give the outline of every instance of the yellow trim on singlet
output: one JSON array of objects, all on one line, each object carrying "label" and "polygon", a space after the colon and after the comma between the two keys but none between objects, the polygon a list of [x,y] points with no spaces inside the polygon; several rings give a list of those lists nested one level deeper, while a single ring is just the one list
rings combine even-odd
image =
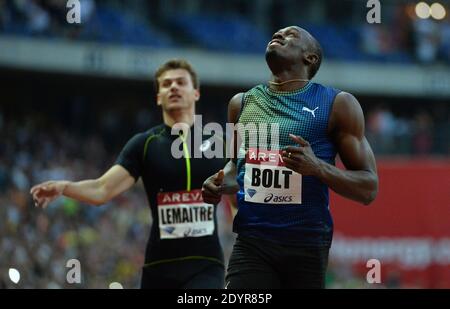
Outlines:
[{"label": "yellow trim on singlet", "polygon": [[186,143],[186,140],[182,134],[180,134],[180,137],[183,143],[183,150],[185,158],[186,165],[187,181],[186,187],[186,191],[191,191],[191,165],[190,160],[189,149]]},{"label": "yellow trim on singlet", "polygon": [[203,256],[188,256],[184,257],[168,259],[165,259],[152,262],[144,264],[144,267],[149,267],[165,263],[177,262],[181,261],[192,260],[206,260],[219,263],[220,265],[224,265],[222,261],[216,258],[209,257]]},{"label": "yellow trim on singlet", "polygon": [[[185,256],[187,257],[182,257],[169,259],[165,259],[159,260],[144,264],[144,267],[148,267],[155,266],[161,264],[168,263],[185,261],[190,260],[204,260],[217,263],[224,266],[224,263],[219,259],[211,257],[203,256]],[[183,150],[185,158],[186,164],[187,181],[186,188],[187,186],[187,191],[191,191],[191,167],[189,149],[185,139],[181,133],[180,137],[183,143]],[[165,129],[162,129],[158,134],[152,135],[148,137],[145,143],[143,156],[144,162],[147,153],[149,144],[153,138],[157,137],[163,134]]]},{"label": "yellow trim on singlet", "polygon": [[164,133],[165,129],[164,127],[159,133],[151,135],[148,137],[147,138],[144,147],[143,158],[143,162],[145,162],[145,158],[147,153],[149,143],[155,138],[160,136]]}]

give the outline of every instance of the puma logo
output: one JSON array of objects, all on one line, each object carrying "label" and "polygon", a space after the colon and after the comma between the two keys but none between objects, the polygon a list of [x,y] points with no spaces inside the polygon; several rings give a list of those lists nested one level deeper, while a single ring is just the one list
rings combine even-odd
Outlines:
[{"label": "puma logo", "polygon": [[316,107],[314,110],[312,110],[306,107],[303,107],[302,111],[306,111],[312,114],[315,119],[315,111],[320,107]]}]

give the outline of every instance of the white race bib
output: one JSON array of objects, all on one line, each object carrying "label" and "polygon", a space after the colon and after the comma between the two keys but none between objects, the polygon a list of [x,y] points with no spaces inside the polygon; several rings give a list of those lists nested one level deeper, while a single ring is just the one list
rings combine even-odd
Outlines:
[{"label": "white race bib", "polygon": [[250,148],[246,154],[245,173],[244,179],[245,201],[257,203],[278,204],[301,204],[301,190],[302,178],[301,174],[295,172],[285,167],[284,162],[281,155],[281,151],[273,151]]},{"label": "white race bib", "polygon": [[214,220],[214,205],[203,203],[202,193],[200,189],[190,191],[168,192],[158,193],[157,199],[158,203],[159,226],[161,239],[175,239],[189,237],[199,237],[212,235],[215,229]]}]

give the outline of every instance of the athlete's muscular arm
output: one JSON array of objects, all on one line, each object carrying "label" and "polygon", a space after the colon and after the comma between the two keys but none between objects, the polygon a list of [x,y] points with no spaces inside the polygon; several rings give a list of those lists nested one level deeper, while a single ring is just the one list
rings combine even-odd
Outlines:
[{"label": "athlete's muscular arm", "polygon": [[[319,159],[315,156],[308,142],[299,137],[291,137],[302,147],[287,147],[283,155],[287,166],[303,175],[312,175],[317,177],[334,191],[343,196],[367,205],[371,203],[376,197],[378,189],[378,179],[374,155],[370,146],[364,135],[364,116],[359,103],[351,94],[342,92],[336,96],[335,100],[330,118],[328,131],[337,148],[340,157],[347,170],[342,170]],[[287,158],[290,151],[291,153],[291,159]]]},{"label": "athlete's muscular arm", "polygon": [[104,175],[97,179],[93,180],[86,180],[77,182],[63,181],[50,181],[34,186],[30,191],[37,207],[46,208],[50,202],[62,195],[72,198],[85,203],[98,206],[104,204],[116,196],[129,189],[135,182],[135,180],[126,169],[119,165],[115,165],[104,174]]},{"label": "athlete's muscular arm", "polygon": [[[229,160],[224,169],[213,175],[206,180],[205,181],[202,188],[202,193],[204,201],[211,204],[219,204],[222,194],[233,194],[237,192],[239,188],[236,179],[236,163],[232,160],[237,158],[238,145],[234,144],[237,140],[237,132],[235,132],[231,143],[233,151],[232,155],[233,159]],[[236,124],[238,120],[241,107],[243,93],[239,93],[230,100],[228,107],[228,122]]]}]

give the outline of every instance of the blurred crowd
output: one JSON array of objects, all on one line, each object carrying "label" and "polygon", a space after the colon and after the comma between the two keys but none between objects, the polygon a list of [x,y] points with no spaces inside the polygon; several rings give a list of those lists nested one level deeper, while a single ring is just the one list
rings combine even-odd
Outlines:
[{"label": "blurred crowd", "polygon": [[380,104],[370,109],[366,114],[366,134],[375,154],[393,156],[400,155],[405,156],[426,157],[432,155],[446,157],[450,156],[450,110],[448,103],[444,103],[416,109],[412,108],[413,112],[396,114],[389,105],[384,104]]},{"label": "blurred crowd", "polygon": [[82,282],[78,287],[88,287],[107,288],[110,280],[114,279],[127,287],[135,287],[138,279],[136,275],[143,260],[143,251],[148,229],[150,215],[138,190],[133,190],[103,207],[88,207],[77,202],[63,198],[54,203],[45,211],[34,208],[29,192],[32,185],[45,180],[54,179],[80,179],[98,177],[102,171],[104,162],[113,159],[106,153],[102,139],[94,136],[88,140],[77,138],[60,128],[54,127],[46,131],[40,130],[33,119],[27,119],[25,123],[4,122],[0,131],[1,139],[9,142],[1,144],[0,160],[0,216],[3,222],[0,226],[0,250],[2,254],[2,261],[0,265],[0,278],[3,282],[3,286],[11,287],[11,283],[6,276],[9,266],[18,269],[21,274],[20,288],[57,288],[66,287],[67,261],[71,259],[77,259],[81,262]]},{"label": "blurred crowd", "polygon": [[[11,288],[15,286],[8,277],[8,268],[15,268],[20,272],[21,278],[17,286],[21,288],[107,288],[111,282],[119,282],[125,288],[139,288],[141,268],[143,264],[145,247],[150,229],[151,215],[141,182],[123,195],[100,207],[89,206],[67,198],[60,198],[45,210],[34,208],[29,191],[31,186],[43,181],[66,179],[73,180],[90,179],[98,177],[113,163],[117,154],[109,154],[106,150],[105,141],[95,134],[86,139],[72,133],[57,125],[44,129],[38,125],[36,117],[28,117],[21,123],[0,118],[0,139],[5,142],[0,143],[0,253],[0,288]],[[228,211],[219,207],[219,231],[225,254],[229,256],[233,239]],[[67,283],[66,276],[70,269],[65,264],[72,259],[80,260],[81,267],[81,283],[73,285]]]},{"label": "blurred crowd", "polygon": [[[68,9],[66,0],[0,0],[0,33],[29,36],[60,37],[126,45],[145,45],[155,47],[196,47],[206,49],[216,49],[240,53],[245,52],[260,53],[274,31],[286,25],[295,24],[303,26],[314,34],[324,46],[325,56],[329,59],[337,59],[359,61],[377,61],[407,63],[417,62],[427,64],[450,62],[450,23],[448,15],[443,20],[421,19],[415,15],[415,1],[393,1],[383,2],[381,9],[381,24],[370,24],[366,22],[367,9],[365,1],[352,0],[342,1],[311,0],[307,1],[276,0],[244,1],[239,0],[227,1],[189,0],[136,0],[132,1],[108,0],[101,1],[91,0],[80,0],[81,25],[69,24],[66,20]],[[444,3],[449,11],[448,2]]]},{"label": "blurred crowd", "polygon": [[[62,0],[0,0],[0,24],[5,32],[19,33],[27,35],[49,35],[53,34],[60,35],[69,36],[70,32],[70,25],[66,22],[66,17],[68,10],[67,6],[68,1]],[[81,0],[80,3],[81,14],[87,22],[95,12],[96,5],[95,0]]]}]

